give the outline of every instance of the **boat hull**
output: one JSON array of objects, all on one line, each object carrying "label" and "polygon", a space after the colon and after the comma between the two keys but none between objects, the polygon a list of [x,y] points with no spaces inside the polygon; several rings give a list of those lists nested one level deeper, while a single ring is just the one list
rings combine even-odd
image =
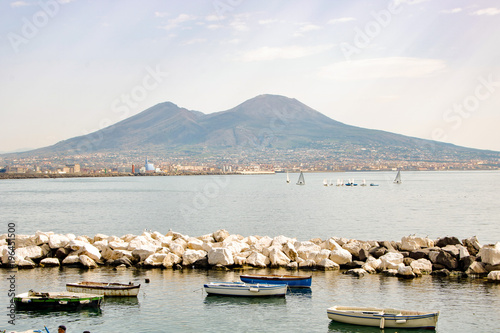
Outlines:
[{"label": "boat hull", "polygon": [[139,291],[140,285],[112,283],[86,282],[79,283],[70,283],[66,284],[66,289],[71,292],[84,293],[100,295],[103,295],[107,297],[137,297]]},{"label": "boat hull", "polygon": [[373,326],[383,328],[409,328],[432,329],[436,328],[439,312],[423,312],[389,309],[353,307],[333,307],[328,309],[327,310],[328,318],[335,321],[343,323],[366,326]]},{"label": "boat hull", "polygon": [[100,295],[96,295],[79,293],[64,292],[34,293],[29,292],[15,296],[14,299],[16,310],[41,310],[45,309],[68,310],[77,310],[85,308],[99,308],[104,296]]},{"label": "boat hull", "polygon": [[226,282],[222,283],[213,283],[205,284],[204,288],[208,295],[242,296],[251,297],[274,296],[285,296],[287,289],[287,285],[258,284],[248,284],[240,282]]},{"label": "boat hull", "polygon": [[257,275],[241,275],[240,278],[242,282],[249,283],[258,283],[279,284],[283,284],[293,288],[311,288],[312,276],[304,276],[282,275],[261,275],[255,274]]}]

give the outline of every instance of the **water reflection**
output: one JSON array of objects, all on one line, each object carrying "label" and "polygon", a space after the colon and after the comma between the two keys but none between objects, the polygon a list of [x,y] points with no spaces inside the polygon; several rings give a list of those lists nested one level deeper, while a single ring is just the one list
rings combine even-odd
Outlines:
[{"label": "water reflection", "polygon": [[394,328],[390,328],[380,329],[379,327],[363,326],[354,325],[341,323],[334,321],[329,322],[328,331],[330,333],[382,333],[380,332],[387,333],[404,333],[408,332],[417,333],[431,332],[435,332],[435,330],[424,329],[414,329]]},{"label": "water reflection", "polygon": [[269,306],[280,306],[286,304],[286,297],[255,297],[233,296],[207,295],[203,303],[208,306],[241,306],[259,304],[263,304]]}]

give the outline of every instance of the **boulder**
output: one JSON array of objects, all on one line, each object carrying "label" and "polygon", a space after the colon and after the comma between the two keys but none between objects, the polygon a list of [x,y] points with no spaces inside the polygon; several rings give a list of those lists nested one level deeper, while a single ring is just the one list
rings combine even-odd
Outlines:
[{"label": "boulder", "polygon": [[92,259],[94,260],[98,260],[101,259],[101,254],[98,248],[97,248],[91,244],[88,244],[86,242],[81,250],[81,253],[86,255]]},{"label": "boulder", "polygon": [[322,259],[315,265],[320,269],[323,270],[337,270],[341,267],[340,266],[331,260],[326,258]]},{"label": "boulder", "polygon": [[78,264],[80,263],[80,259],[78,255],[71,254],[65,257],[61,264],[64,265],[71,265]]},{"label": "boulder", "polygon": [[489,281],[500,282],[500,271],[498,270],[494,271],[492,271],[488,273],[487,278]]},{"label": "boulder", "polygon": [[34,268],[36,265],[32,260],[26,257],[27,258],[21,258],[15,261],[18,268],[27,269]]},{"label": "boulder", "polygon": [[194,238],[190,238],[187,244],[187,249],[196,250],[204,250],[203,245],[204,245],[202,240]]},{"label": "boulder", "polygon": [[329,259],[339,265],[343,265],[348,263],[352,261],[352,257],[351,253],[347,250],[344,249],[339,246],[338,248],[331,251]]},{"label": "boulder", "polygon": [[352,241],[343,245],[342,248],[349,251],[351,254],[353,256],[358,258],[359,256],[359,252],[361,249],[361,243],[358,241]]},{"label": "boulder", "polygon": [[283,266],[287,266],[290,262],[291,261],[282,251],[277,248],[273,248],[270,252],[268,256],[271,264],[271,266],[278,267]]},{"label": "boulder", "polygon": [[485,275],[488,273],[484,267],[484,264],[480,262],[475,261],[469,266],[465,273],[468,275]]},{"label": "boulder", "polygon": [[237,255],[233,257],[234,261],[234,265],[241,266],[245,265],[247,262],[247,257],[243,256],[242,256]]},{"label": "boulder", "polygon": [[45,258],[40,261],[40,266],[45,267],[60,266],[60,262],[59,259],[55,258]]},{"label": "boulder", "polygon": [[[457,245],[447,245],[443,247],[442,246],[442,251],[444,251],[450,254],[454,257],[457,258],[459,255],[460,251]],[[462,245],[458,244],[459,247],[460,245],[463,249],[464,248]]]},{"label": "boulder", "polygon": [[62,260],[68,256],[71,252],[71,249],[67,248],[61,248],[57,249],[54,255],[54,256],[60,260]]},{"label": "boulder", "polygon": [[413,271],[411,266],[404,266],[402,265],[398,267],[398,276],[405,278],[415,278],[416,276]]},{"label": "boulder", "polygon": [[299,257],[305,260],[314,260],[314,259],[319,251],[321,250],[321,246],[318,245],[308,241],[304,241],[306,242],[300,242],[300,246],[296,247],[297,253]]},{"label": "boulder", "polygon": [[462,240],[463,245],[467,248],[468,252],[473,256],[477,256],[478,253],[482,246],[480,244],[476,236],[475,236]]},{"label": "boulder", "polygon": [[270,261],[268,257],[266,257],[262,254],[254,251],[251,255],[247,257],[247,264],[252,266],[259,267],[267,267],[268,264],[270,264]]},{"label": "boulder", "polygon": [[417,270],[423,274],[430,274],[432,271],[432,263],[427,259],[422,258],[417,260],[412,261],[410,265],[413,270]]},{"label": "boulder", "polygon": [[467,248],[468,247],[466,247],[462,245],[456,245],[456,247],[458,250],[458,257],[457,255],[458,260],[463,260],[465,258],[470,257],[470,254]]},{"label": "boulder", "polygon": [[215,248],[208,252],[208,261],[210,265],[216,265],[229,266],[234,264],[234,260],[232,254],[232,253],[229,249],[223,248]]},{"label": "boulder", "polygon": [[402,254],[395,252],[389,252],[384,255],[380,257],[381,263],[380,268],[383,270],[391,269],[395,269],[397,270],[400,265],[403,265],[403,261],[404,257]]},{"label": "boulder", "polygon": [[378,258],[382,256],[388,252],[386,251],[388,251],[386,247],[378,246],[380,247],[376,247],[369,250],[369,254],[375,258]]},{"label": "boulder", "polygon": [[432,271],[431,275],[441,277],[449,277],[450,275],[450,271],[448,269],[444,268],[443,269],[437,270]]},{"label": "boulder", "polygon": [[292,261],[294,261],[297,259],[298,255],[298,254],[292,242],[287,242],[282,246],[282,250],[285,255]]},{"label": "boulder", "polygon": [[167,253],[153,253],[144,260],[144,264],[145,266],[156,267],[162,266],[164,260],[167,255]]},{"label": "boulder", "polygon": [[93,243],[100,241],[106,240],[105,241],[107,242],[109,237],[108,235],[102,234],[96,234],[93,239]]},{"label": "boulder", "polygon": [[315,261],[311,259],[306,259],[308,260],[301,260],[299,263],[299,268],[314,268],[316,267],[316,263]]},{"label": "boulder", "polygon": [[170,244],[170,248],[171,252],[175,253],[177,256],[182,257],[183,254],[185,250],[185,247],[181,244],[177,242],[173,242]]},{"label": "boulder", "polygon": [[146,244],[148,245],[142,245],[139,247],[135,248],[131,251],[133,256],[134,257],[138,259],[138,261],[142,262],[143,261],[151,255],[156,252],[156,247],[150,244]]},{"label": "boulder", "polygon": [[118,240],[108,241],[108,245],[111,249],[116,250],[127,250],[128,252],[129,244],[130,243],[122,241],[124,240]]},{"label": "boulder", "polygon": [[292,270],[297,270],[298,268],[298,263],[296,262],[291,262],[287,265],[287,269]]},{"label": "boulder", "polygon": [[427,247],[426,249],[420,249],[410,252],[409,257],[416,260],[424,258],[427,259],[430,251]]},{"label": "boulder", "polygon": [[317,262],[315,263],[317,263],[325,259],[329,259],[331,251],[327,249],[323,249],[317,253],[314,260]]},{"label": "boulder", "polygon": [[370,256],[369,251],[363,248],[361,249],[360,250],[358,256],[359,260],[364,261],[366,261],[369,256]]},{"label": "boulder", "polygon": [[111,265],[116,266],[120,266],[131,267],[132,265],[132,263],[129,258],[125,257],[121,257],[121,258],[116,259],[111,262]]},{"label": "boulder", "polygon": [[49,251],[46,249],[41,248],[43,247],[37,246],[32,245],[30,246],[21,248],[17,248],[15,251],[18,257],[23,259],[28,258],[32,260],[33,259],[38,259],[43,257],[46,256]]},{"label": "boulder", "polygon": [[284,236],[282,235],[274,237],[271,245],[281,245],[281,246],[289,242],[293,242],[297,240],[296,239],[292,239]]},{"label": "boulder", "polygon": [[486,264],[495,265],[500,264],[500,242],[497,242],[497,243],[493,245],[493,244],[484,245],[481,249],[477,255],[481,257],[481,261]]},{"label": "boulder", "polygon": [[435,246],[440,247],[444,247],[448,245],[453,245],[460,244],[460,242],[457,237],[445,237],[437,240],[437,243],[436,241]]},{"label": "boulder", "polygon": [[171,268],[176,265],[181,263],[183,259],[174,253],[170,252],[165,257],[163,262],[163,266],[167,268]]},{"label": "boulder", "polygon": [[51,232],[46,232],[36,231],[34,240],[36,245],[48,244],[50,235],[52,235],[55,233]]},{"label": "boulder", "polygon": [[382,262],[381,260],[374,257],[370,256],[362,266],[363,269],[370,273],[375,273],[380,267]]},{"label": "boulder", "polygon": [[436,258],[436,263],[439,264],[443,265],[445,267],[450,270],[456,270],[458,267],[458,262],[456,258],[448,252],[444,251],[441,251]]},{"label": "boulder", "polygon": [[207,256],[207,252],[203,251],[205,250],[200,250],[188,249],[183,253],[182,258],[182,265],[185,266],[191,265],[195,263],[195,262],[204,258]]},{"label": "boulder", "polygon": [[51,249],[63,248],[67,246],[69,244],[70,240],[67,236],[63,235],[55,234],[49,236],[49,241],[48,243]]},{"label": "boulder", "polygon": [[93,259],[92,259],[88,256],[84,254],[80,254],[82,255],[79,255],[79,258],[81,265],[87,268],[96,268],[97,266],[97,265]]},{"label": "boulder", "polygon": [[216,242],[220,242],[224,241],[224,239],[230,236],[229,232],[223,229],[222,229],[213,233],[213,237]]}]

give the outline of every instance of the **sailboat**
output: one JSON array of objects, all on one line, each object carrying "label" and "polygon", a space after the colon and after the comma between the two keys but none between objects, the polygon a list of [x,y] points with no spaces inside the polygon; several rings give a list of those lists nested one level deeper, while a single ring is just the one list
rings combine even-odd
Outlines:
[{"label": "sailboat", "polygon": [[402,183],[400,170],[398,170],[398,172],[394,181],[394,183],[399,184],[401,184]]},{"label": "sailboat", "polygon": [[324,179],[323,184],[324,186],[328,186],[328,182],[327,179]]},{"label": "sailboat", "polygon": [[296,184],[299,185],[305,185],[305,181],[304,176],[302,171],[301,170],[299,177],[299,178]]},{"label": "sailboat", "polygon": [[364,178],[361,184],[361,186],[367,186],[366,181]]},{"label": "sailboat", "polygon": [[290,183],[290,179],[288,174],[288,170],[287,172],[286,183]]}]

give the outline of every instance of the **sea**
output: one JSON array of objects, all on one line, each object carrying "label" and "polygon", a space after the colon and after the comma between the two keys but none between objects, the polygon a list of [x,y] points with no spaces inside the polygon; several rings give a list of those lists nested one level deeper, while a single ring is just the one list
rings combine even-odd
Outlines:
[{"label": "sea", "polygon": [[[407,235],[436,238],[452,236],[462,239],[476,236],[482,245],[500,242],[499,199],[500,171],[402,171],[402,184],[393,184],[395,172],[374,172],[305,173],[305,185],[297,186],[298,173],[289,173],[290,183],[286,182],[287,175],[283,173],[256,175],[166,176],[0,180],[0,235],[14,225],[15,233],[33,235],[37,230],[92,236],[99,234],[121,236],[127,234],[139,235],[145,231],[157,231],[165,234],[170,230],[194,237],[210,234],[220,229],[244,236],[284,236],[304,241],[314,238],[338,237],[357,240],[396,241]],[[11,271],[5,268],[0,269],[0,331],[22,331],[47,328],[50,332],[57,332],[57,326],[63,324],[72,332],[257,332],[380,332],[380,329],[335,323],[327,318],[327,308],[336,305],[384,307],[426,311],[440,310],[437,332],[498,332],[500,317],[500,284],[491,283],[482,278],[445,278],[429,276],[408,280],[376,274],[357,278],[338,271],[307,271],[291,272],[284,269],[249,269],[244,273],[312,274],[312,288],[305,290],[291,290],[283,297],[265,299],[209,296],[203,291],[203,284],[212,281],[238,281],[242,271],[189,269],[177,270],[132,268],[121,271],[106,267],[90,270],[62,267]],[[66,283],[79,281],[128,282],[141,283],[138,298],[105,299],[100,310],[15,312],[15,325],[9,324],[10,276],[15,275],[16,294],[28,291],[63,291]],[[335,186],[342,179],[344,183],[351,180],[359,186]],[[385,332],[406,332],[402,328]]]}]

